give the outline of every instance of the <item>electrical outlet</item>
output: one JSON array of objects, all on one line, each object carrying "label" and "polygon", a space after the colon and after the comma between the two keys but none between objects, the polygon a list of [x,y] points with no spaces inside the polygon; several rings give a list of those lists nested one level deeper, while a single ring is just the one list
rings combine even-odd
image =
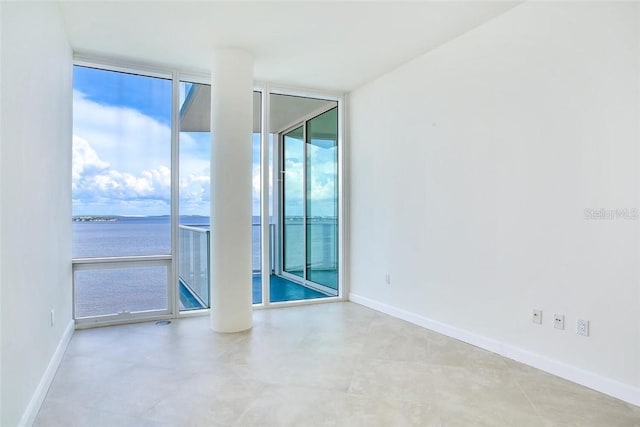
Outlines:
[{"label": "electrical outlet", "polygon": [[578,335],[589,336],[589,321],[584,319],[578,319],[576,323],[576,332]]},{"label": "electrical outlet", "polygon": [[537,324],[541,324],[542,322],[542,310],[533,309],[532,314],[532,322]]},{"label": "electrical outlet", "polygon": [[390,285],[391,283],[390,275],[391,274],[387,273],[385,275],[385,284]]},{"label": "electrical outlet", "polygon": [[554,314],[554,327],[557,329],[564,330],[564,315],[558,314]]}]

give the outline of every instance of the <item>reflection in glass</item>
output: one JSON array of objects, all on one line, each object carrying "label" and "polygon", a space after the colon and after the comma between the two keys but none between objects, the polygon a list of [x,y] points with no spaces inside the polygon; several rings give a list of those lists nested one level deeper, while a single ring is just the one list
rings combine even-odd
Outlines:
[{"label": "reflection in glass", "polygon": [[304,138],[303,127],[299,127],[284,135],[283,140],[283,201],[282,205],[283,213],[283,271],[304,278],[304,265],[305,261],[304,250],[304,206],[302,202],[304,191]]},{"label": "reflection in glass", "polygon": [[307,125],[306,146],[306,191],[306,249],[307,279],[311,281],[337,290],[338,284],[338,189],[337,112],[336,107],[308,121]]}]

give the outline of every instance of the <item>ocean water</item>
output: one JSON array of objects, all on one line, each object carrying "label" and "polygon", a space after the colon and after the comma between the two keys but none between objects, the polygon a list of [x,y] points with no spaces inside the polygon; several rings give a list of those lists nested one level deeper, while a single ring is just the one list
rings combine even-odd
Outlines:
[{"label": "ocean water", "polygon": [[[160,217],[118,217],[116,221],[73,221],[73,245],[72,250],[73,258],[131,256],[154,255],[171,255],[171,225],[169,216]],[[336,240],[337,233],[335,220],[315,220],[309,227],[307,236],[310,255],[310,265],[323,266],[333,263],[336,258],[337,244]],[[303,255],[304,229],[301,219],[295,218],[287,221],[285,236],[285,255],[287,259],[286,270],[301,269],[304,262]],[[260,217],[253,217],[252,236],[253,247],[252,252],[253,270],[260,270]],[[180,224],[209,229],[209,218],[185,216],[180,219]]]},{"label": "ocean water", "polygon": [[[76,290],[76,318],[125,312],[168,309],[169,271],[165,266],[133,267],[78,271],[75,276]],[[116,221],[73,221],[73,258],[157,255],[169,255],[171,251],[171,226],[169,217],[118,217]],[[310,265],[326,274],[328,270],[330,277],[328,286],[334,287],[333,282],[337,283],[337,273],[332,275],[337,257],[336,220],[315,219],[307,231],[307,244],[310,255]],[[287,220],[285,238],[285,268],[293,272],[302,269],[303,263],[304,228],[301,219],[296,218]],[[252,231],[253,244],[252,259],[254,271],[260,271],[260,234],[259,217],[254,217]],[[208,229],[209,217],[180,217],[180,224]],[[202,278],[206,276],[205,262],[200,261],[200,271],[192,273]]]},{"label": "ocean water", "polygon": [[117,221],[96,222],[98,221],[84,222],[74,221],[72,226],[73,230],[73,241],[72,252],[74,258],[152,255],[169,255],[171,251],[171,227],[169,217],[119,217]]}]

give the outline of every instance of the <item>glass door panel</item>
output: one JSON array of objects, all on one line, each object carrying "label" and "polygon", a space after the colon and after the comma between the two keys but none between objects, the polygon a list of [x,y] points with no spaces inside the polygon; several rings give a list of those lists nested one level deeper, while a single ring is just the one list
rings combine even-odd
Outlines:
[{"label": "glass door panel", "polygon": [[282,188],[283,248],[283,271],[304,278],[305,261],[304,250],[304,206],[303,202],[304,194],[304,136],[303,127],[301,126],[283,135],[283,184]]},{"label": "glass door panel", "polygon": [[338,194],[337,107],[307,121],[306,148],[306,266],[308,280],[335,290],[338,289]]},{"label": "glass door panel", "polygon": [[179,311],[203,309],[210,307],[209,289],[210,191],[210,104],[211,90],[210,85],[180,81],[179,181],[178,280]]}]

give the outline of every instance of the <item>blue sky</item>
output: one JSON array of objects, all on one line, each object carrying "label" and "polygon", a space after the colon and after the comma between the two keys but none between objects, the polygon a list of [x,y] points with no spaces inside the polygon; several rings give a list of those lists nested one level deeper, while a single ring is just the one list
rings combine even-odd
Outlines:
[{"label": "blue sky", "polygon": [[74,67],[74,89],[83,93],[89,99],[101,104],[119,107],[124,106],[137,110],[165,124],[170,125],[171,117],[171,80],[122,73],[106,72],[102,70],[84,67]]}]

